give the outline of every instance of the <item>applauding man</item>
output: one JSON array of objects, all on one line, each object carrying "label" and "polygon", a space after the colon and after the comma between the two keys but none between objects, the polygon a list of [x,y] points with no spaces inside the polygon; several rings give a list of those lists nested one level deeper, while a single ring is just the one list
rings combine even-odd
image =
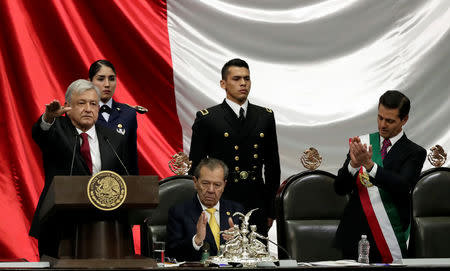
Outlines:
[{"label": "applauding man", "polygon": [[410,101],[405,95],[398,91],[388,91],[379,98],[378,113],[378,132],[372,134],[351,138],[347,158],[343,166],[339,171],[334,184],[336,192],[341,195],[350,194],[350,200],[345,210],[336,234],[336,245],[342,249],[344,259],[358,259],[358,242],[362,235],[367,235],[370,244],[370,261],[389,263],[402,258],[406,252],[406,243],[409,236],[410,212],[410,192],[418,180],[426,155],[426,150],[408,139],[402,128],[408,120],[410,107]]},{"label": "applauding man", "polygon": [[172,207],[169,211],[167,228],[168,244],[167,252],[170,257],[174,257],[179,260],[197,261],[201,259],[202,250],[209,247],[210,255],[217,255],[220,245],[225,242],[224,237],[219,235],[219,231],[223,231],[233,227],[237,222],[237,218],[232,219],[232,215],[236,212],[243,212],[243,207],[238,203],[222,199],[221,197],[225,187],[228,170],[227,166],[220,160],[212,158],[205,158],[197,166],[194,173],[194,185],[197,192],[196,196],[190,201]]}]

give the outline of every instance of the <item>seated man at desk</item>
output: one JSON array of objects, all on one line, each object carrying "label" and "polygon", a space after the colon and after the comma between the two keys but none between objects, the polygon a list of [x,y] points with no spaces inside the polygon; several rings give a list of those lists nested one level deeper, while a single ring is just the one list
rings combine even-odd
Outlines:
[{"label": "seated man at desk", "polygon": [[169,211],[168,217],[167,232],[168,240],[167,251],[168,257],[174,257],[180,261],[200,261],[203,250],[208,249],[211,256],[216,255],[221,244],[225,243],[224,236],[220,236],[219,231],[223,231],[233,227],[237,221],[237,217],[233,217],[234,212],[244,212],[243,206],[235,202],[221,199],[226,183],[228,172],[227,166],[220,160],[212,158],[205,158],[199,163],[194,172],[194,185],[197,192],[193,199],[178,205],[172,207]]}]

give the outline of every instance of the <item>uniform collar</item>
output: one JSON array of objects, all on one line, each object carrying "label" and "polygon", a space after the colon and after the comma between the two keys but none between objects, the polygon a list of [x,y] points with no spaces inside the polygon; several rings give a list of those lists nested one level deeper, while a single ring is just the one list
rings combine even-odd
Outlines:
[{"label": "uniform collar", "polygon": [[101,106],[106,105],[111,108],[112,108],[112,103],[113,99],[112,98],[110,99],[105,103],[104,104],[101,100],[99,103],[100,108]]},{"label": "uniform collar", "polygon": [[225,100],[226,102],[230,107],[236,115],[238,117],[239,117],[239,113],[241,106],[244,110],[244,117],[247,117],[247,110],[249,102],[248,99],[247,99],[243,105],[239,105],[236,103],[226,98]]}]

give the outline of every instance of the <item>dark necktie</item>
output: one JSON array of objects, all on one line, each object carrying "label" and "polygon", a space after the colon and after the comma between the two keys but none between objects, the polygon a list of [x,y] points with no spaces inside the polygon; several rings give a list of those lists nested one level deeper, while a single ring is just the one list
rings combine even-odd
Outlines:
[{"label": "dark necktie", "polygon": [[244,110],[241,106],[239,113],[239,120],[241,124],[245,121]]},{"label": "dark necktie", "polygon": [[82,155],[91,173],[92,173],[92,160],[90,152],[90,148],[88,138],[88,134],[84,133],[81,133],[80,136],[82,137],[81,152]]},{"label": "dark necktie", "polygon": [[381,155],[381,157],[384,161],[384,159],[387,154],[387,150],[390,145],[391,147],[391,141],[389,139],[385,139],[383,142],[383,143],[382,147],[380,151]]},{"label": "dark necktie", "polygon": [[104,105],[100,107],[100,113],[106,112],[105,113],[111,114],[111,108],[109,106],[105,105]]}]

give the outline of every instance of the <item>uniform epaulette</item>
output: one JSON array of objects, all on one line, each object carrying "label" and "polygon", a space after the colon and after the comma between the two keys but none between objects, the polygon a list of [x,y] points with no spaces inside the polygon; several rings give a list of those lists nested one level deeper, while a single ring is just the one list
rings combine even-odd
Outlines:
[{"label": "uniform epaulette", "polygon": [[270,113],[274,113],[273,112],[270,108],[266,108],[266,111]]},{"label": "uniform epaulette", "polygon": [[148,112],[148,109],[144,107],[139,105],[133,106],[132,106],[128,104],[123,104],[135,110],[136,110],[137,113],[143,114]]},{"label": "uniform epaulette", "polygon": [[204,116],[210,113],[209,112],[207,109],[202,109],[204,110],[200,110],[201,114]]}]

